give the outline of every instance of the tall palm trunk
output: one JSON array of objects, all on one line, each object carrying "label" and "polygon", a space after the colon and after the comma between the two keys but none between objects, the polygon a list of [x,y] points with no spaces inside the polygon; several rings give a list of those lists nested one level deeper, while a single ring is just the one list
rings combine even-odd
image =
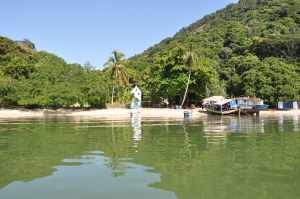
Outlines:
[{"label": "tall palm trunk", "polygon": [[115,99],[117,101],[119,97],[119,95],[116,95],[115,97],[115,93],[118,93],[119,89],[119,87],[117,86],[128,85],[128,80],[126,75],[125,68],[123,64],[125,60],[124,55],[123,53],[117,51],[113,51],[112,54],[113,54],[104,65],[111,69],[112,87],[111,100],[111,104],[113,104]]},{"label": "tall palm trunk", "polygon": [[186,86],[185,93],[182,101],[181,106],[183,106],[186,100],[187,95],[189,87],[191,75],[191,70],[189,70],[189,74],[188,79]]},{"label": "tall palm trunk", "polygon": [[115,103],[114,102],[114,94],[115,86],[113,84],[112,91],[112,95],[111,104]]}]

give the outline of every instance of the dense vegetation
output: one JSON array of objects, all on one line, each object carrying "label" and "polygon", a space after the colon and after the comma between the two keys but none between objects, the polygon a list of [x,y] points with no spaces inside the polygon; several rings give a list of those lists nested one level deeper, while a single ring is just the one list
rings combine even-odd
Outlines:
[{"label": "dense vegetation", "polygon": [[88,65],[82,66],[75,64],[68,64],[62,59],[52,54],[45,52],[39,52],[34,49],[34,45],[30,41],[15,42],[0,36],[0,102],[2,106],[14,106],[37,107],[50,107],[52,108],[78,106],[87,107],[104,107],[107,96],[107,84],[102,84],[105,82],[104,77],[101,72],[94,69]]},{"label": "dense vegetation", "polygon": [[37,51],[34,44],[28,40],[16,42],[4,37],[0,37],[0,105],[5,106],[48,107],[52,108],[77,106],[84,107],[104,107],[106,103],[127,103],[130,99],[129,89],[136,84],[143,89],[143,100],[156,104],[164,103],[173,105],[185,102],[189,104],[200,102],[203,98],[211,95],[244,96],[256,96],[265,99],[268,103],[273,104],[280,100],[300,100],[300,0],[241,0],[236,4],[231,4],[224,9],[205,17],[180,31],[173,37],[166,39],[142,53],[125,61],[123,53],[113,51],[113,56],[109,59],[103,70],[96,69],[87,64],[83,66],[76,64],[68,64],[62,59],[50,53]]},{"label": "dense vegetation", "polygon": [[188,98],[189,103],[193,103],[206,96],[217,94],[232,96],[255,96],[263,98],[269,103],[273,104],[280,100],[299,100],[300,94],[300,9],[300,0],[242,0],[237,4],[232,4],[221,10],[200,20],[177,33],[174,37],[165,39],[160,43],[150,48],[143,53],[130,59],[128,67],[134,67],[138,73],[139,81],[147,95],[145,97],[153,100],[159,97],[167,98],[172,103],[177,103],[182,99],[184,92],[184,83],[188,78],[188,72],[183,61],[183,54],[192,46],[199,59],[197,66],[193,69]]}]

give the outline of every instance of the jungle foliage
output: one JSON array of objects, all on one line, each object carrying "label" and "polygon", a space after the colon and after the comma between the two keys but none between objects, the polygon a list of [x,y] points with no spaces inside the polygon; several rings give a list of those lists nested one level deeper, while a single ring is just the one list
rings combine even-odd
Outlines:
[{"label": "jungle foliage", "polygon": [[[149,101],[153,104],[159,104],[164,102],[171,105],[179,104],[184,101],[188,104],[198,103],[204,98],[211,95],[244,96],[256,96],[265,99],[267,103],[274,104],[279,100],[300,100],[300,0],[241,0],[236,4],[232,4],[221,10],[209,15],[181,30],[172,37],[168,38],[139,54],[126,60],[122,53],[115,51],[103,69],[95,69],[89,65],[69,64],[62,59],[53,54],[37,50],[31,40],[15,41],[0,36],[0,106],[47,107],[51,108],[79,106],[84,107],[104,107],[106,103],[115,102],[127,103],[130,99],[130,86],[137,85],[143,89],[143,101]],[[193,54],[193,64],[188,64],[187,54]]]},{"label": "jungle foliage", "polygon": [[[214,94],[224,94],[228,96],[256,96],[265,99],[268,103],[273,104],[280,100],[299,100],[300,94],[300,0],[241,0],[236,4],[232,4],[223,9],[205,17],[180,31],[173,38],[168,38],[130,59],[128,67],[133,67],[138,71],[140,82],[144,90],[149,91],[147,97],[151,100],[161,97],[177,103],[183,96],[185,83],[189,77],[181,58],[183,54],[178,49],[185,51],[192,45],[199,60],[191,78],[191,84],[188,95],[188,102],[192,103],[204,97]],[[148,83],[155,83],[155,88]]]},{"label": "jungle foliage", "polygon": [[104,75],[99,71],[87,66],[83,66],[76,64],[68,64],[62,59],[53,54],[41,51],[39,52],[32,48],[26,47],[5,37],[0,37],[0,102],[2,106],[10,106],[39,107],[51,108],[70,107],[75,105],[83,107],[104,107],[107,100],[107,84],[102,83],[106,81]]}]

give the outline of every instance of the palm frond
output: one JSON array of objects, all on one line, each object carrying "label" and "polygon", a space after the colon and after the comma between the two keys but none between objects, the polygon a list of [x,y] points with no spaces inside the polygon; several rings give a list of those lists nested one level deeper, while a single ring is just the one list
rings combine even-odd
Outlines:
[{"label": "palm frond", "polygon": [[116,63],[119,63],[125,60],[125,55],[121,52],[115,50],[111,53],[113,53],[113,57]]}]

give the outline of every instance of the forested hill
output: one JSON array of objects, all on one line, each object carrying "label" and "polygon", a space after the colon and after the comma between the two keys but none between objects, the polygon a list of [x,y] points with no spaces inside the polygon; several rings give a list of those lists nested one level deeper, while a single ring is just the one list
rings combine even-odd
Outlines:
[{"label": "forested hill", "polygon": [[20,41],[13,41],[7,38],[0,36],[0,106],[4,107],[19,106],[27,107],[31,108],[38,107],[54,108],[63,107],[79,106],[84,107],[104,107],[107,100],[108,85],[101,71],[96,70],[88,65],[84,66],[77,64],[67,64],[62,58],[50,53],[36,50],[34,44],[28,40]]},{"label": "forested hill", "polygon": [[133,57],[128,60],[124,59],[124,54],[114,51],[103,70],[95,69],[89,65],[69,64],[56,55],[36,49],[34,44],[28,40],[16,41],[0,36],[0,106],[48,107],[50,108],[79,106],[84,107],[103,107],[109,102],[125,104],[130,102],[130,90],[133,85],[137,85],[143,89],[143,100],[155,105],[165,103],[172,105],[179,104],[185,101],[188,104],[197,104],[205,97],[213,95],[240,96],[255,96],[260,97],[268,103],[273,104],[280,100],[299,100],[300,96],[300,0],[242,0],[238,3],[230,5],[223,9],[205,17],[180,31],[172,38],[168,38],[139,55]]},{"label": "forested hill", "polygon": [[168,98],[170,102],[178,103],[182,98],[188,76],[188,71],[184,59],[185,52],[193,51],[197,54],[198,62],[193,68],[188,98],[189,102],[194,102],[204,97],[215,94],[224,94],[228,96],[258,96],[270,103],[275,103],[279,100],[299,100],[300,91],[300,0],[241,0],[236,4],[232,4],[223,9],[205,17],[180,31],[173,38],[168,38],[138,55],[131,58],[128,65],[137,71],[138,82],[144,89],[148,98],[152,100],[159,97]]}]

